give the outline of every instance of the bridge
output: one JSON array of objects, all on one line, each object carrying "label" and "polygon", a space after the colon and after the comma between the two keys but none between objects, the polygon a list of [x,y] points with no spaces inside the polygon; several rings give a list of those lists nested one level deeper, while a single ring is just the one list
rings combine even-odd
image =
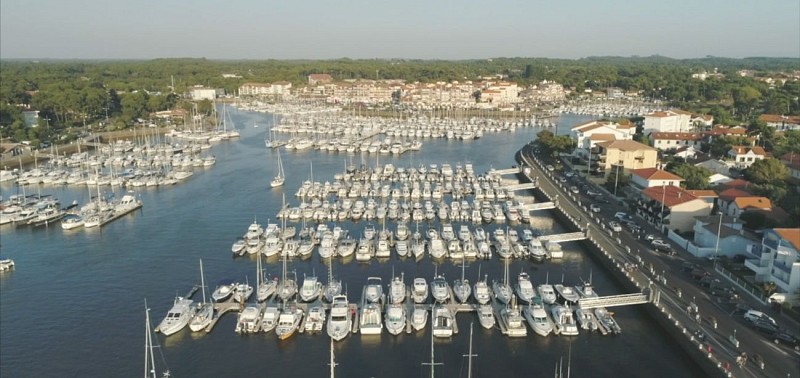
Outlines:
[{"label": "bridge", "polygon": [[556,207],[555,203],[553,202],[542,202],[540,203],[536,203],[523,205],[521,208],[522,211],[530,211],[541,210],[552,209]]},{"label": "bridge", "polygon": [[582,240],[586,239],[587,237],[586,233],[582,232],[571,232],[573,233],[568,233],[548,235],[540,236],[538,239],[544,243],[549,242],[556,242],[558,243],[571,241]]},{"label": "bridge", "polygon": [[513,191],[524,190],[533,189],[537,187],[538,186],[534,183],[522,183],[518,184],[514,184],[502,186],[501,189],[508,191]]},{"label": "bridge", "polygon": [[519,168],[509,168],[507,169],[498,170],[496,169],[491,169],[488,173],[488,174],[493,175],[504,175],[517,174],[521,172]]},{"label": "bridge", "polygon": [[647,295],[643,293],[636,293],[632,294],[625,294],[592,298],[582,298],[578,300],[578,307],[582,309],[590,309],[604,307],[614,307],[649,303],[649,299]]}]

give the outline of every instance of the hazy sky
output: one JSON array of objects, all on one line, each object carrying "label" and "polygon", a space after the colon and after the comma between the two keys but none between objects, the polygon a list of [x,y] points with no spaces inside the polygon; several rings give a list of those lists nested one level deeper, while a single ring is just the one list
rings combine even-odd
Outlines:
[{"label": "hazy sky", "polygon": [[762,56],[800,57],[800,0],[548,0],[486,0],[476,1],[426,0],[341,0],[321,1],[286,0],[280,1],[258,0],[0,0],[0,58],[121,58],[202,57],[223,59],[354,58],[430,58],[449,59],[503,57],[537,57],[574,58],[609,55],[661,55],[678,58],[701,57],[708,55],[731,57]]}]

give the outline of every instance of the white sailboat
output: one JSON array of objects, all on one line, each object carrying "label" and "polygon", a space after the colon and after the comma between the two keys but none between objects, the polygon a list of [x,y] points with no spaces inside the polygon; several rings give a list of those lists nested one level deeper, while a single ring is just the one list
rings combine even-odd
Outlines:
[{"label": "white sailboat", "polygon": [[259,254],[257,260],[257,301],[262,302],[266,300],[271,296],[275,294],[278,285],[277,280],[278,279],[268,280],[263,276],[263,271],[261,261],[261,254]]},{"label": "white sailboat", "polygon": [[[146,315],[146,325],[145,348],[145,355],[144,378],[157,378],[156,363],[153,350],[156,346],[154,346],[154,338],[151,329],[149,310],[145,299]],[[169,370],[162,371],[162,377],[169,377],[170,375]]]},{"label": "white sailboat", "polygon": [[283,185],[285,181],[285,174],[279,149],[277,153],[278,166],[278,170],[277,174],[273,180],[271,182],[271,186],[272,188],[279,187]]},{"label": "white sailboat", "polygon": [[324,299],[330,303],[332,303],[335,297],[341,294],[342,290],[342,284],[341,280],[335,279],[332,272],[332,257],[330,257],[328,265],[328,284],[325,288],[324,293]]},{"label": "white sailboat", "polygon": [[493,285],[494,294],[497,299],[504,304],[509,304],[511,301],[513,295],[514,295],[510,286],[508,283],[509,277],[509,260],[505,258],[504,263],[504,275],[503,282],[495,281]]},{"label": "white sailboat", "polygon": [[200,259],[201,286],[202,296],[202,303],[198,304],[196,311],[189,324],[189,326],[192,332],[197,332],[203,330],[210,324],[213,319],[214,309],[213,303],[206,301],[206,297],[202,259]]},{"label": "white sailboat", "polygon": [[472,293],[472,289],[470,285],[469,280],[465,278],[465,260],[466,259],[462,258],[462,273],[461,278],[454,281],[453,288],[454,295],[460,303],[466,303],[471,295]]}]

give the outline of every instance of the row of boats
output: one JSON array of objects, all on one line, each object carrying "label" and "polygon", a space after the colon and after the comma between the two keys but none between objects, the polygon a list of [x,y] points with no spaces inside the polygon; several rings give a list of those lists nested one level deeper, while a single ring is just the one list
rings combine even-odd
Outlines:
[{"label": "row of boats", "polygon": [[58,200],[51,196],[30,196],[14,195],[2,204],[2,211],[0,211],[0,225],[12,224],[18,227],[23,226],[47,226],[59,223],[65,231],[82,227],[88,228],[101,227],[118,218],[141,207],[143,203],[134,193],[129,191],[117,200],[109,200],[98,196],[93,200],[80,208],[76,202],[65,208],[61,208]]}]

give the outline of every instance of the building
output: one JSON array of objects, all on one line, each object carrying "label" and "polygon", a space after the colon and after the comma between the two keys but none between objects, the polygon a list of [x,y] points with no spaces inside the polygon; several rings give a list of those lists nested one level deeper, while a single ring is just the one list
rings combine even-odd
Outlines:
[{"label": "building", "polygon": [[744,212],[751,211],[763,211],[768,212],[772,210],[772,204],[769,198],[758,196],[739,196],[730,201],[724,202],[725,206],[720,209],[730,216],[740,217]]},{"label": "building", "polygon": [[683,158],[684,160],[695,159],[699,156],[703,154],[702,150],[698,147],[697,147],[691,146],[687,146],[676,148],[674,156]]},{"label": "building", "polygon": [[615,122],[595,121],[591,121],[574,126],[571,130],[571,137],[577,141],[577,145],[573,153],[577,157],[588,158],[593,148],[595,148],[597,143],[618,140],[632,140],[632,137],[635,132],[635,127],[632,125],[621,125]]},{"label": "building", "polygon": [[704,217],[697,217],[693,228],[694,234],[693,242],[702,253],[696,253],[696,257],[707,257],[726,256],[731,258],[737,255],[746,255],[748,250],[761,243],[760,238],[755,234],[749,231],[745,230],[742,223],[737,222],[737,218],[723,215],[713,215]]},{"label": "building", "polygon": [[284,96],[289,95],[292,87],[291,83],[287,81],[281,81],[273,83],[245,83],[239,86],[239,96]]},{"label": "building", "polygon": [[24,123],[26,127],[38,127],[39,111],[37,110],[23,110],[22,112]]},{"label": "building", "polygon": [[773,127],[777,131],[800,130],[800,116],[789,116],[773,114],[762,114],[759,119],[767,124],[767,126]]},{"label": "building", "polygon": [[800,182],[800,154],[796,153],[787,153],[780,157],[780,161],[787,167],[789,174],[789,179],[795,182],[795,183]]},{"label": "building", "polygon": [[333,80],[332,76],[328,74],[311,74],[307,76],[308,82],[309,85],[313,85],[331,83]]},{"label": "building", "polygon": [[688,132],[692,130],[693,126],[691,121],[692,115],[691,113],[676,109],[676,110],[659,111],[648,114],[644,116],[644,134],[648,135],[655,132]]},{"label": "building", "polygon": [[655,168],[658,158],[656,149],[652,147],[630,140],[615,140],[597,143],[598,151],[598,161],[601,168],[608,170],[614,166],[620,166],[625,169]]},{"label": "building", "polygon": [[703,200],[713,207],[716,203],[719,197],[717,193],[713,190],[687,190],[687,192],[700,199]]},{"label": "building", "polygon": [[700,133],[682,132],[654,132],[650,134],[649,138],[652,143],[653,147],[663,151],[670,150],[676,150],[685,147],[693,147],[699,149],[704,139],[704,135]]},{"label": "building", "polygon": [[761,244],[753,247],[748,252],[745,267],[753,271],[757,282],[774,282],[778,293],[785,294],[783,299],[796,305],[800,300],[796,294],[800,288],[800,228],[777,228],[764,231]]},{"label": "building", "polygon": [[763,160],[766,156],[766,152],[761,146],[734,146],[727,152],[727,157],[731,159],[735,168],[743,169],[748,167],[758,160]]},{"label": "building", "polygon": [[701,217],[710,215],[713,206],[678,186],[666,185],[658,187],[653,187],[642,190],[640,198],[637,203],[637,213],[663,231],[670,229],[676,232],[689,231],[693,229],[696,217]]},{"label": "building", "polygon": [[648,188],[667,185],[676,186],[680,186],[684,179],[672,173],[655,168],[645,168],[643,169],[635,169],[630,171],[632,183],[636,189],[640,190]]},{"label": "building", "polygon": [[219,96],[224,95],[224,89],[219,89],[200,87],[195,87],[191,89],[191,96],[192,100],[215,100]]}]

